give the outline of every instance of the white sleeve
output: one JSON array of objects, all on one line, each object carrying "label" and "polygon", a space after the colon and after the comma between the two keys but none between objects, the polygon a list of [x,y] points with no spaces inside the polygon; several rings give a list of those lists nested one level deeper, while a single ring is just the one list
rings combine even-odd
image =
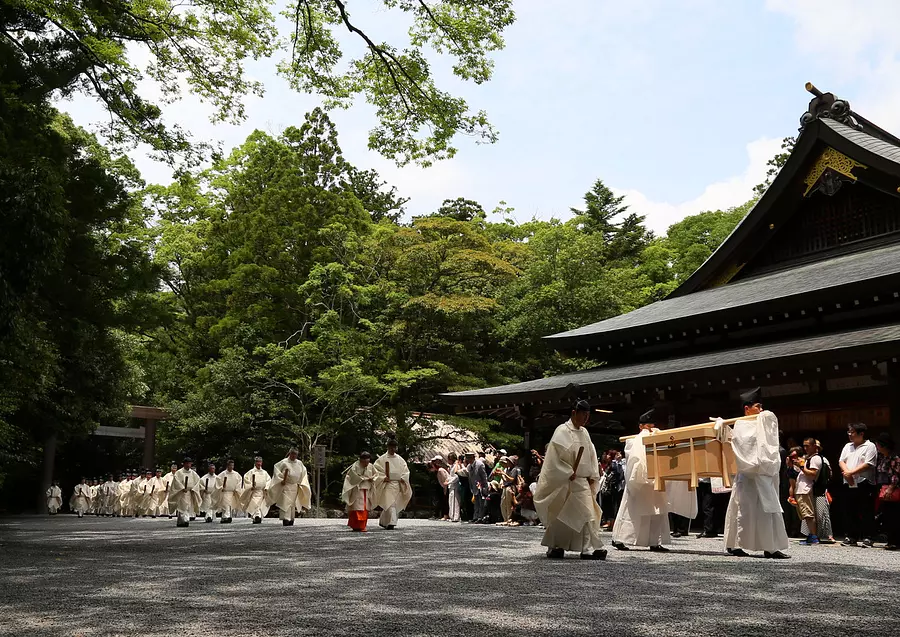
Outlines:
[{"label": "white sleeve", "polygon": [[865,451],[862,458],[862,462],[869,465],[874,467],[876,465],[877,457],[877,451],[874,443],[865,446]]},{"label": "white sleeve", "polygon": [[839,460],[841,462],[846,462],[850,454],[849,445],[849,444],[844,446],[841,453]]},{"label": "white sleeve", "polygon": [[815,470],[819,471],[822,467],[822,458],[820,455],[816,455],[816,456],[812,458],[807,469],[811,470]]}]

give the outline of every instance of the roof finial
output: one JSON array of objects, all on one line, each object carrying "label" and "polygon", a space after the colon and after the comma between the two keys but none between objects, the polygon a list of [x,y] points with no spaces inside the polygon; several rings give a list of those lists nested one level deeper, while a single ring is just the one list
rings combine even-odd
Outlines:
[{"label": "roof finial", "polygon": [[863,129],[855,118],[848,101],[836,98],[832,93],[823,93],[810,82],[806,82],[805,87],[814,97],[809,104],[808,110],[800,117],[800,131],[802,132],[806,126],[818,119],[829,118],[859,130]]}]

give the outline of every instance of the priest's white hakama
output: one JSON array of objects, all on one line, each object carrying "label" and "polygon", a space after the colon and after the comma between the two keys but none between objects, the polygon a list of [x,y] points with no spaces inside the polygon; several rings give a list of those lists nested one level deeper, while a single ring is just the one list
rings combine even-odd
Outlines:
[{"label": "priest's white hakama", "polygon": [[178,525],[187,526],[189,519],[197,515],[200,503],[200,476],[192,469],[181,468],[174,474],[168,494],[168,504],[170,512],[174,512],[178,517]]},{"label": "priest's white hakama", "polygon": [[62,505],[62,492],[59,486],[53,484],[46,492],[48,510],[51,515],[56,514]]},{"label": "priest's white hakama", "polygon": [[299,459],[293,460],[286,458],[274,465],[272,476],[267,486],[267,500],[270,506],[277,505],[279,509],[279,516],[281,520],[293,521],[297,513],[310,508],[311,504],[311,489],[306,468]]},{"label": "priest's white hakama", "polygon": [[731,442],[736,457],[737,473],[726,515],[724,539],[726,548],[769,552],[784,551],[789,547],[789,541],[785,528],[779,496],[779,474],[781,462],[778,434],[778,420],[771,411],[763,411],[754,417],[750,416],[734,423]]},{"label": "priest's white hakama", "polygon": [[374,502],[372,496],[374,489],[374,483],[377,473],[373,465],[369,462],[364,468],[358,460],[346,471],[342,491],[342,499],[347,506],[348,518],[348,526],[357,531],[365,531],[367,524],[369,512],[374,508]]},{"label": "priest's white hakama", "polygon": [[238,472],[226,470],[217,475],[216,486],[216,492],[214,498],[215,511],[221,513],[221,519],[229,522],[232,518],[233,510],[239,510],[239,498],[242,491],[243,477]]},{"label": "priest's white hakama", "polygon": [[[601,510],[596,501],[600,478],[596,450],[585,427],[577,428],[570,420],[556,428],[549,444],[534,495],[534,504],[540,518],[546,528],[541,544],[551,549],[590,553],[603,547],[600,535]],[[584,450],[575,470],[575,464],[579,450],[582,446]],[[574,470],[576,476],[575,480],[570,480]]]},{"label": "priest's white hakama", "polygon": [[246,512],[249,517],[262,519],[266,517],[270,508],[266,498],[266,487],[270,480],[270,476],[268,472],[263,469],[258,469],[254,468],[243,475],[244,490],[240,497],[240,503],[242,510]]},{"label": "priest's white hakama", "polygon": [[669,511],[693,520],[697,514],[697,495],[689,491],[687,481],[667,481],[665,491],[654,491],[654,483],[648,476],[646,448],[641,439],[659,430],[645,430],[626,442],[625,488],[622,502],[615,521],[612,541],[629,546],[660,546],[672,543],[668,518]]},{"label": "priest's white hakama", "polygon": [[407,463],[400,455],[385,453],[376,460],[374,464],[376,475],[374,483],[375,487],[374,502],[373,508],[382,507],[382,512],[379,519],[379,525],[386,528],[396,526],[398,519],[398,513],[406,508],[412,497],[412,491],[409,481],[410,474]]}]

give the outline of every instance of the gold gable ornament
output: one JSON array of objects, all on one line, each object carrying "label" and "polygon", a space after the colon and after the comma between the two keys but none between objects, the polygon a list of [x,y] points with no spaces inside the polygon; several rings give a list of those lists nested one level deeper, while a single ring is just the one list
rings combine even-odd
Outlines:
[{"label": "gold gable ornament", "polygon": [[852,171],[857,167],[867,169],[865,165],[849,157],[830,147],[826,147],[823,151],[806,176],[804,183],[807,187],[804,193],[804,198],[815,192],[820,191],[829,196],[835,194],[844,181],[856,182],[857,178]]}]

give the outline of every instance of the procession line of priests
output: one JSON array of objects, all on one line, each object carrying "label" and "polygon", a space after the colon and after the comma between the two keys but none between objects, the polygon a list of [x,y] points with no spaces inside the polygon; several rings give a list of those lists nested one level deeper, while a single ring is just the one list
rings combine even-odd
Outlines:
[{"label": "procession line of priests", "polygon": [[[781,464],[778,421],[772,412],[763,410],[759,399],[761,390],[756,389],[741,395],[745,418],[734,422],[731,444],[735,454],[737,473],[727,511],[725,523],[725,546],[728,553],[737,556],[747,556],[745,550],[764,551],[764,557],[782,559],[789,557],[783,553],[789,545],[779,498],[779,475]],[[723,437],[725,432],[722,422],[718,421],[716,425]]]},{"label": "procession line of priests", "polygon": [[398,513],[406,508],[412,497],[412,491],[409,480],[410,472],[405,460],[396,453],[398,445],[396,439],[390,439],[387,443],[387,452],[378,458],[374,464],[376,475],[374,481],[374,499],[373,508],[382,507],[382,512],[379,519],[379,525],[383,528],[391,530],[396,527],[398,519]]},{"label": "procession line of priests", "polygon": [[570,419],[555,430],[547,449],[534,497],[534,505],[546,529],[541,544],[547,547],[547,556],[551,558],[563,558],[565,551],[579,552],[582,559],[605,560],[606,554],[600,537],[601,511],[596,498],[599,488],[599,467],[596,450],[585,427],[589,421],[591,410],[587,401],[578,400],[572,412]]},{"label": "procession line of priests", "polygon": [[671,542],[668,514],[670,512],[692,519],[697,515],[697,497],[689,491],[687,481],[667,481],[665,491],[655,491],[653,482],[649,477],[644,437],[659,430],[654,425],[654,409],[641,414],[639,425],[639,434],[627,441],[625,449],[626,463],[624,496],[614,524],[612,543],[618,550],[628,550],[629,546],[642,546],[658,552],[669,551],[663,546]]},{"label": "procession line of priests", "polygon": [[348,525],[354,532],[366,532],[369,513],[374,507],[374,500],[373,495],[377,473],[375,468],[371,463],[371,455],[366,451],[361,453],[358,460],[346,470],[342,490],[342,499],[347,506],[348,520]]}]

